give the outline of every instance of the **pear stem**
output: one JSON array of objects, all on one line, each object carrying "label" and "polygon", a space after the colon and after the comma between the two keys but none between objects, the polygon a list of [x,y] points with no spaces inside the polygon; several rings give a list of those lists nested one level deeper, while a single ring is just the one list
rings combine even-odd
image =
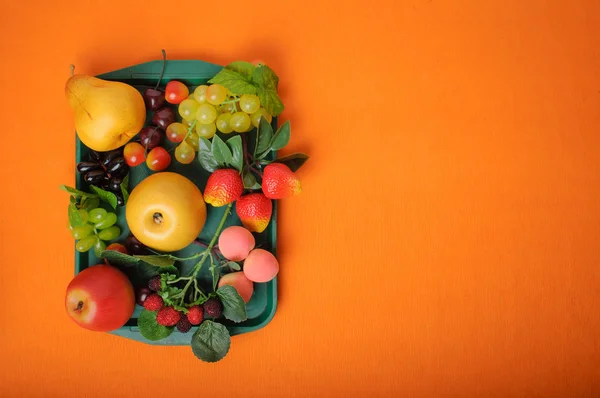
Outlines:
[{"label": "pear stem", "polygon": [[70,76],[73,76],[74,75],[75,65],[71,64],[69,67],[70,71]]},{"label": "pear stem", "polygon": [[165,71],[166,63],[166,52],[163,48],[162,50],[163,60],[163,64],[160,76],[159,75],[159,79],[155,87],[155,90],[157,90],[163,77]]}]

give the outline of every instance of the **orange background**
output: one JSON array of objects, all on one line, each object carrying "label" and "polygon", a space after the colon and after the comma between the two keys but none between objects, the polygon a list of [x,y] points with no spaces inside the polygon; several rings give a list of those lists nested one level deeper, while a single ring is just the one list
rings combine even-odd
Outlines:
[{"label": "orange background", "polygon": [[[446,1],[442,0],[378,1],[195,2],[47,1],[4,1],[0,10],[0,75],[3,147],[1,168],[0,389],[1,397],[102,397],[195,396],[202,394],[237,397],[470,396],[600,396],[600,272],[598,239],[600,231],[600,8],[597,1]],[[286,110],[281,120],[293,120],[293,141],[284,153],[301,150],[313,157],[301,171],[304,193],[281,204],[279,236],[281,269],[279,309],[272,323],[259,332],[235,337],[228,357],[214,366],[197,361],[188,347],[154,347],[77,328],[63,310],[64,290],[73,274],[73,241],[65,228],[67,195],[57,189],[61,183],[73,183],[74,165],[73,121],[62,90],[72,62],[80,73],[95,74],[159,58],[163,47],[171,59],[200,59],[223,64],[237,59],[265,61],[279,73]]]}]

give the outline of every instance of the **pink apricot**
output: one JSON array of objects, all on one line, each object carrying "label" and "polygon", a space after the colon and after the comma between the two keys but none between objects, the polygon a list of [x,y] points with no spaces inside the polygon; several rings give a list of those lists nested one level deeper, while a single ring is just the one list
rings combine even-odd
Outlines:
[{"label": "pink apricot", "polygon": [[246,258],[255,245],[255,239],[251,232],[240,226],[232,226],[223,230],[219,238],[218,245],[219,243],[219,249],[225,258],[232,261],[241,261]]},{"label": "pink apricot", "polygon": [[273,279],[277,274],[279,270],[279,263],[273,254],[263,249],[255,249],[250,252],[245,261],[243,270],[245,275],[250,281],[257,282],[267,282]]},{"label": "pink apricot", "polygon": [[225,275],[219,280],[218,287],[225,285],[229,285],[234,287],[243,299],[245,303],[249,302],[252,296],[253,292],[253,282],[248,279],[243,272],[235,272]]}]

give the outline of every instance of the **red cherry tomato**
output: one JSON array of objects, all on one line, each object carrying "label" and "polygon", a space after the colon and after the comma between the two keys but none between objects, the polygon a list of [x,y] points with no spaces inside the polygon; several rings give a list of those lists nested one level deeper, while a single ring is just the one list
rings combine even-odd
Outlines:
[{"label": "red cherry tomato", "polygon": [[146,163],[149,169],[153,171],[161,171],[166,169],[170,165],[171,161],[171,155],[162,147],[154,147],[148,154],[146,159]]},{"label": "red cherry tomato", "polygon": [[130,167],[134,167],[144,162],[145,160],[145,150],[143,146],[139,143],[135,142],[129,142],[124,148],[123,155],[127,163]]},{"label": "red cherry tomato", "polygon": [[188,87],[184,84],[178,81],[171,81],[166,85],[165,96],[166,101],[172,104],[179,104],[189,96],[189,91]]}]

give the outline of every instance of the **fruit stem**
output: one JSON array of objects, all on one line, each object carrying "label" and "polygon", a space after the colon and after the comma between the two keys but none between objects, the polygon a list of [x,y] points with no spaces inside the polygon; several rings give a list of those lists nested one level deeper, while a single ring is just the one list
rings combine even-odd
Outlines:
[{"label": "fruit stem", "polygon": [[193,130],[197,123],[197,120],[194,120],[192,124],[193,125],[190,125],[186,134],[186,135],[182,141],[182,142],[187,140],[187,138],[191,135]]},{"label": "fruit stem", "polygon": [[70,71],[70,76],[73,76],[74,75],[75,65],[71,64],[69,67]]},{"label": "fruit stem", "polygon": [[158,81],[155,87],[155,90],[157,90],[164,75],[165,70],[166,66],[166,52],[163,48],[161,51],[163,56],[163,63],[161,73],[159,77]]},{"label": "fruit stem", "polygon": [[83,308],[84,304],[84,302],[83,301],[79,301],[77,307],[74,309],[77,311],[81,310]]}]

